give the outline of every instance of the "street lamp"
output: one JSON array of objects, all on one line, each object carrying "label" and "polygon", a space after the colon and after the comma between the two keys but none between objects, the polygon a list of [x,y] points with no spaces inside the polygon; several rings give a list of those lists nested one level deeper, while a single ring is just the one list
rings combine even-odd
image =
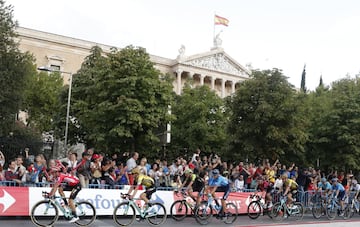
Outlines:
[{"label": "street lamp", "polygon": [[70,79],[69,84],[68,96],[67,103],[66,121],[65,132],[65,138],[64,145],[65,151],[67,147],[68,137],[68,128],[69,122],[70,106],[71,100],[72,82],[72,73],[70,72],[62,71],[54,69],[47,67],[43,66],[41,67],[36,68],[41,71],[52,72],[57,72],[67,74],[71,77],[68,78]]}]

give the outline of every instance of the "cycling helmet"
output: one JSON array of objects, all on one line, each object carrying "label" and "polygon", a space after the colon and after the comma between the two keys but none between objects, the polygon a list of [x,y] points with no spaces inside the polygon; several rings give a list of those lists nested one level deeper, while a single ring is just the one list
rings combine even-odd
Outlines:
[{"label": "cycling helmet", "polygon": [[49,172],[52,173],[58,172],[62,169],[56,166],[53,167],[52,166]]},{"label": "cycling helmet", "polygon": [[194,172],[190,169],[186,169],[184,172],[184,174],[192,174]]},{"label": "cycling helmet", "polygon": [[358,184],[358,182],[355,178],[354,180],[353,178],[352,183],[354,185]]},{"label": "cycling helmet", "polygon": [[333,183],[338,181],[338,178],[332,178],[332,180],[331,180]]},{"label": "cycling helmet", "polygon": [[218,175],[219,174],[219,170],[218,169],[214,169],[213,171],[212,169],[212,174],[214,175]]}]

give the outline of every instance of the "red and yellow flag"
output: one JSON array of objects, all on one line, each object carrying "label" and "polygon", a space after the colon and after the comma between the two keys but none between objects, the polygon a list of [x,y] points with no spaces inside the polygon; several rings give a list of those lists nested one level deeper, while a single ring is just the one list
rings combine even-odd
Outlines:
[{"label": "red and yellow flag", "polygon": [[229,20],[223,17],[221,17],[217,15],[215,15],[214,21],[215,25],[221,25],[228,26]]}]

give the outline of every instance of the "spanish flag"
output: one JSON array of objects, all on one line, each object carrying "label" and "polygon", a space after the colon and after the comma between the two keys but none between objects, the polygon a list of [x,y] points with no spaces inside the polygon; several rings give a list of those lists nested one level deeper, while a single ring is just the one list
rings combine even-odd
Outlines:
[{"label": "spanish flag", "polygon": [[214,21],[215,25],[221,25],[228,26],[229,20],[223,17],[221,17],[217,15],[215,15]]}]

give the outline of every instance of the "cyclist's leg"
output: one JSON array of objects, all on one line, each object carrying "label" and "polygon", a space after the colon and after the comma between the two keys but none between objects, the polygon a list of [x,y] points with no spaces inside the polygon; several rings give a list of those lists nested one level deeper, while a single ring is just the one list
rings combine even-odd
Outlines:
[{"label": "cyclist's leg", "polygon": [[64,190],[63,189],[61,185],[59,188],[58,186],[58,191],[61,196],[63,200],[65,205],[68,206],[68,202],[65,196]]},{"label": "cyclist's leg", "polygon": [[67,189],[71,189],[71,192],[69,198],[69,207],[71,208],[73,216],[76,217],[77,217],[76,213],[76,209],[75,206],[74,201],[76,197],[81,190],[81,185],[80,183],[75,186],[67,188],[65,188],[65,190]]},{"label": "cyclist's leg", "polygon": [[226,213],[227,212],[226,201],[231,191],[230,184],[227,185],[227,186],[223,188],[224,192],[223,196],[221,200],[222,210],[222,214]]},{"label": "cyclist's leg", "polygon": [[144,192],[140,194],[140,198],[145,202],[145,205],[148,205],[152,195],[156,190],[156,188],[154,187],[152,187],[147,189],[146,188],[145,192]]}]

